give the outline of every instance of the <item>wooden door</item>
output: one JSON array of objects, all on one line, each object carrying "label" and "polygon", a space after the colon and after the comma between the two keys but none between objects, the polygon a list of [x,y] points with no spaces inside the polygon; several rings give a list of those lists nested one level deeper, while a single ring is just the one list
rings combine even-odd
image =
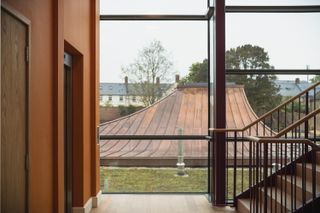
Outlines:
[{"label": "wooden door", "polygon": [[26,52],[26,48],[28,44],[28,26],[26,25],[6,10],[1,7],[1,212],[6,213],[19,213],[27,212],[27,166],[26,162],[27,156],[27,118],[27,100],[28,91],[27,86],[27,78],[28,74]]}]

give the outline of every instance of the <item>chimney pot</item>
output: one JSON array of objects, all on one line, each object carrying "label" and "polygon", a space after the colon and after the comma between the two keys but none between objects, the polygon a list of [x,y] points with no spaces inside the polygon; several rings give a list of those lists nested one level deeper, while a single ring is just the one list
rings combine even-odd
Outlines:
[{"label": "chimney pot", "polygon": [[180,79],[180,77],[181,76],[177,75],[175,77],[175,82],[178,83],[179,83]]},{"label": "chimney pot", "polygon": [[300,84],[300,78],[296,78],[295,80],[295,84]]},{"label": "chimney pot", "polygon": [[124,79],[126,86],[128,83],[128,77],[126,75]]}]

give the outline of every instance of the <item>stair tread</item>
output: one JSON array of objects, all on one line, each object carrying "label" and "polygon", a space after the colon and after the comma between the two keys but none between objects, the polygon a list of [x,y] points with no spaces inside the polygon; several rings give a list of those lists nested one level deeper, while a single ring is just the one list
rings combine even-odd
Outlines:
[{"label": "stair tread", "polygon": [[[268,187],[267,190],[267,194],[270,198],[270,194],[273,200],[276,200],[276,202],[284,207],[284,206],[286,202],[286,208],[289,209],[291,208],[291,194],[283,192],[282,193],[282,205],[281,202],[281,192],[278,188],[274,187]],[[301,201],[297,200],[296,201],[296,206],[300,206],[302,203]],[[261,191],[264,192],[264,188],[261,188]],[[272,191],[272,196],[271,193],[271,189]],[[277,199],[276,197],[277,194]]]},{"label": "stair tread", "polygon": [[250,207],[250,199],[248,198],[242,198],[237,200],[239,201],[237,202],[240,202],[246,207],[249,209]]},{"label": "stair tread", "polygon": [[[293,182],[293,185],[295,185],[299,187],[300,188],[302,188],[302,177],[298,176],[287,176],[289,175],[285,176],[284,174],[281,178],[281,175],[278,175],[277,177],[290,183]],[[307,178],[306,180],[306,191],[312,193],[312,181],[309,181]],[[320,185],[317,184],[316,187],[316,192],[319,192],[320,190]],[[291,177],[293,177],[293,178],[291,182]]]},{"label": "stair tread", "polygon": [[[308,169],[312,169],[312,163],[304,163],[306,164],[306,168]],[[315,167],[316,165],[316,172],[320,172],[320,165],[316,164]],[[300,167],[302,167],[302,163],[297,163],[296,165]]]}]

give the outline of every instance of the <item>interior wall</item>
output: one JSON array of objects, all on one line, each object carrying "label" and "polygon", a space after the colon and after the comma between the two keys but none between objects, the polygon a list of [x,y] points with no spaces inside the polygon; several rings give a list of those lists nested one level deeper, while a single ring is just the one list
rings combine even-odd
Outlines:
[{"label": "interior wall", "polygon": [[77,164],[73,166],[80,167],[75,169],[76,176],[82,176],[82,185],[83,189],[75,189],[73,202],[76,207],[84,203],[92,196],[94,196],[98,193],[96,189],[96,177],[91,174],[98,174],[99,170],[97,172],[95,164],[91,163],[96,161],[96,126],[98,125],[96,117],[96,108],[97,100],[95,87],[97,87],[96,81],[97,71],[97,65],[96,61],[97,55],[97,51],[96,53],[98,43],[96,39],[97,22],[96,21],[96,1],[78,1],[66,0],[64,3],[64,35],[65,41],[69,43],[81,53],[83,57],[83,110],[82,108],[83,121],[82,125],[84,130],[81,136],[81,140],[76,141],[82,149],[81,150],[83,158],[81,159],[76,159]]},{"label": "interior wall", "polygon": [[97,23],[98,0],[34,0],[30,1],[20,0],[2,0],[31,21],[31,58],[29,105],[29,116],[30,120],[29,127],[30,165],[30,181],[29,198],[30,212],[64,212],[64,170],[63,127],[64,123],[63,116],[63,63],[64,41],[68,42],[80,52],[83,58],[83,91],[81,116],[83,116],[83,131],[76,130],[76,134],[83,135],[77,140],[75,145],[79,152],[78,158],[82,180],[73,186],[77,190],[74,196],[74,206],[81,207],[93,196],[99,192],[99,163],[97,155],[99,148],[96,142],[96,128],[98,124],[97,105],[97,98],[98,62],[98,42],[97,37],[98,25],[91,25]]},{"label": "interior wall", "polygon": [[53,157],[52,146],[53,148],[53,136],[52,125],[53,119],[52,110],[52,77],[53,73],[52,64],[52,33],[52,15],[51,0],[37,0],[31,1],[11,0],[5,2],[19,12],[31,21],[31,64],[30,74],[29,93],[29,139],[30,157],[29,204],[31,212],[37,212],[44,211],[51,212],[53,207],[53,173],[52,169]]}]

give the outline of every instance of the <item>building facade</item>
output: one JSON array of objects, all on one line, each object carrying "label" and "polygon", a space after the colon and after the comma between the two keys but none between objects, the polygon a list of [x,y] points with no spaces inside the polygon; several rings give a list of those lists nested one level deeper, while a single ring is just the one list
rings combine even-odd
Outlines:
[{"label": "building facade", "polygon": [[[129,78],[125,77],[124,83],[100,83],[100,96],[99,98],[100,106],[110,106],[114,107],[121,106],[144,106],[142,99],[144,95],[144,91],[141,91],[137,85],[133,83],[128,83],[128,79]],[[164,97],[174,90],[176,84],[165,83],[161,83],[157,79],[157,85],[161,94],[160,98]]]}]

